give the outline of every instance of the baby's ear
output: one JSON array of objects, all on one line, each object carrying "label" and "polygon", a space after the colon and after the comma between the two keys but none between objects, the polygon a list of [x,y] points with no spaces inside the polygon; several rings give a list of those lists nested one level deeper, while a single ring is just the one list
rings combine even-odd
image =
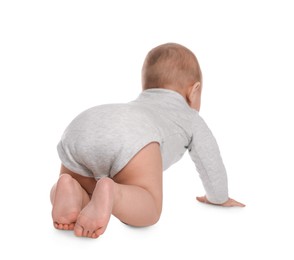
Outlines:
[{"label": "baby's ear", "polygon": [[189,101],[192,101],[195,97],[196,96],[200,94],[201,94],[201,83],[199,82],[194,83],[192,86],[189,87],[188,98]]},{"label": "baby's ear", "polygon": [[201,84],[198,80],[192,87],[192,91],[196,92],[200,92],[201,90]]}]

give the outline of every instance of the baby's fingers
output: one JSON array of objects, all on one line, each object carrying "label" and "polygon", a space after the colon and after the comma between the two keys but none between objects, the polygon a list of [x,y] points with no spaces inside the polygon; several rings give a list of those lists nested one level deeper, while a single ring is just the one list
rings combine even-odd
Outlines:
[{"label": "baby's fingers", "polygon": [[229,198],[227,202],[226,200],[226,202],[222,204],[222,206],[227,207],[245,207],[245,204],[239,202],[233,199]]},{"label": "baby's fingers", "polygon": [[197,200],[202,203],[207,203],[212,204],[207,200],[206,196],[201,196],[203,197],[196,197]]},{"label": "baby's fingers", "polygon": [[204,203],[215,205],[227,207],[245,207],[245,204],[239,202],[233,199],[229,198],[225,203],[221,204],[215,204],[210,202],[206,197],[207,196],[204,196],[200,197],[196,197],[196,198],[199,202]]}]

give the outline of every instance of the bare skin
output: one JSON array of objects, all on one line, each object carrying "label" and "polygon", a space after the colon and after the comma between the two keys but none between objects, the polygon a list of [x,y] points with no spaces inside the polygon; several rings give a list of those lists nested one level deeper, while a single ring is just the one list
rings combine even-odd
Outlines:
[{"label": "bare skin", "polygon": [[51,194],[51,200],[53,207],[52,212],[52,216],[54,223],[55,228],[63,230],[73,230],[75,225],[76,220],[81,210],[90,200],[88,195],[78,182],[69,175],[67,174],[61,174],[58,181],[52,189]]},{"label": "bare skin", "polygon": [[55,228],[63,230],[73,230],[77,236],[82,236],[92,238],[96,238],[103,234],[106,228],[112,214],[125,223],[134,226],[148,226],[157,222],[161,214],[162,202],[162,165],[159,144],[155,143],[151,143],[145,147],[129,162],[125,168],[112,179],[108,178],[102,178],[98,182],[93,178],[84,177],[70,171],[63,166],[61,168],[61,175],[56,185],[52,188],[51,195],[51,199],[53,207],[52,212],[52,216]]},{"label": "bare skin", "polygon": [[96,186],[93,193],[90,201],[81,211],[78,217],[75,225],[74,230],[76,236],[82,236],[92,238],[96,238],[103,234],[106,229],[108,223],[111,215],[114,202],[114,183],[111,179],[107,178],[103,178],[97,182]]},{"label": "bare skin", "polygon": [[[150,143],[135,155],[132,159],[113,179],[107,178],[103,178],[97,181],[93,178],[85,177],[71,171],[62,165],[59,179],[56,185],[51,189],[52,215],[53,221],[55,228],[63,230],[74,230],[75,235],[92,238],[96,238],[105,232],[110,218],[111,214],[115,216],[124,223],[134,226],[148,226],[156,223],[160,218],[162,207],[162,161],[159,143]],[[198,82],[188,87],[181,93],[191,107],[199,111],[201,99],[201,83]],[[235,206],[244,207],[245,205],[230,198],[228,201],[219,206],[230,207]],[[196,198],[199,202],[211,204],[205,196]]]},{"label": "bare skin", "polygon": [[206,197],[207,196],[204,196],[200,197],[196,197],[196,198],[199,202],[208,204],[220,206],[227,207],[245,207],[245,204],[239,202],[235,200],[230,198],[225,202],[222,204],[215,204],[210,202]]}]

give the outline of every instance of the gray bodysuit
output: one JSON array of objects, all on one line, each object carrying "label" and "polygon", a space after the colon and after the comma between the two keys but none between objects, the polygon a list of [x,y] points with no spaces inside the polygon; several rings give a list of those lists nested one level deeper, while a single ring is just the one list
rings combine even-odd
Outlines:
[{"label": "gray bodysuit", "polygon": [[120,171],[143,147],[152,142],[158,142],[160,146],[164,170],[179,160],[187,149],[195,164],[206,192],[207,199],[213,203],[224,203],[228,198],[227,176],[216,141],[206,124],[196,110],[192,109],[181,95],[171,90],[155,88],[143,91],[136,100],[123,104],[110,104],[93,107],[83,112],[74,119],[66,129],[57,147],[60,158],[65,167],[81,175],[98,179],[106,176],[112,177]]}]

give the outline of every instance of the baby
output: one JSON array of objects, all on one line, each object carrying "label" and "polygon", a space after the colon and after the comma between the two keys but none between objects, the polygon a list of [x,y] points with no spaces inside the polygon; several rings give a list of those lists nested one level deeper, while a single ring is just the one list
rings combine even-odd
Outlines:
[{"label": "baby", "polygon": [[148,54],[142,67],[142,83],[143,91],[136,100],[125,104],[113,104],[97,106],[89,109],[77,116],[66,129],[58,145],[58,151],[62,164],[58,181],[52,188],[50,196],[53,207],[52,216],[55,228],[63,230],[74,230],[75,235],[92,238],[96,238],[103,234],[108,224],[111,214],[126,224],[139,227],[153,225],[159,220],[162,209],[162,172],[179,160],[187,149],[196,167],[206,192],[205,196],[197,198],[200,202],[224,206],[246,206],[228,197],[227,174],[216,141],[208,127],[199,114],[202,86],[202,74],[197,60],[194,54],[184,46],[173,43],[167,43],[152,49]]}]

